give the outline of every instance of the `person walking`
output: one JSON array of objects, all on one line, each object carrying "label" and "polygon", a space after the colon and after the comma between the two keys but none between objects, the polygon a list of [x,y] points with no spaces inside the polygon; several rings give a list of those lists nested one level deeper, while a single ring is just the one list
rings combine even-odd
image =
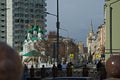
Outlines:
[{"label": "person walking", "polygon": [[62,75],[62,66],[60,62],[57,66],[57,72],[59,77],[63,76]]},{"label": "person walking", "polygon": [[41,79],[44,79],[46,76],[46,70],[44,65],[42,65],[41,71],[40,75],[41,73]]},{"label": "person walking", "polygon": [[67,65],[65,61],[64,61],[62,65],[62,76],[65,76],[66,72],[66,69]]},{"label": "person walking", "polygon": [[57,77],[58,71],[57,70],[57,66],[56,68],[55,64],[53,64],[52,71],[52,75],[53,77]]},{"label": "person walking", "polygon": [[66,75],[67,77],[71,77],[72,75],[72,67],[70,63],[68,63],[66,69]]},{"label": "person walking", "polygon": [[97,70],[98,76],[100,79],[101,80],[102,80],[106,78],[106,73],[105,66],[102,62],[102,60],[98,60],[100,61],[98,62],[96,68],[97,66]]},{"label": "person walking", "polygon": [[23,80],[27,80],[28,74],[28,68],[26,64],[24,64],[24,68],[23,75]]},{"label": "person walking", "polygon": [[34,69],[33,65],[31,65],[30,72],[30,77],[34,77]]},{"label": "person walking", "polygon": [[89,69],[86,64],[85,64],[82,71],[82,76],[84,77],[88,77],[89,73]]}]

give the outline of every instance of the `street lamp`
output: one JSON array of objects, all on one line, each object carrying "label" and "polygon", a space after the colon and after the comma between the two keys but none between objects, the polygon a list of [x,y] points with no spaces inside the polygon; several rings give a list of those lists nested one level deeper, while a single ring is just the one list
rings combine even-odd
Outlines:
[{"label": "street lamp", "polygon": [[57,20],[56,24],[57,30],[57,65],[59,61],[59,56],[58,58],[59,54],[59,30],[60,26],[59,17],[59,0],[57,0]]},{"label": "street lamp", "polygon": [[56,49],[57,55],[57,65],[59,61],[59,30],[60,26],[59,17],[59,0],[57,0],[57,15],[47,12],[44,13],[55,16],[57,19],[56,25],[57,31],[57,38],[56,36],[57,42],[57,51]]}]

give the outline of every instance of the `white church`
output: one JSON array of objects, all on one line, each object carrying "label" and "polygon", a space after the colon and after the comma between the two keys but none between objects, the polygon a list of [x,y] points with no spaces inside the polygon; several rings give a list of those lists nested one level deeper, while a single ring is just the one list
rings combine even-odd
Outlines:
[{"label": "white church", "polygon": [[[30,66],[33,65],[36,67],[41,67],[41,65],[38,65],[43,63],[41,61],[42,59],[40,55],[45,55],[45,52],[44,51],[38,52],[35,47],[36,43],[38,42],[42,42],[43,44],[44,40],[44,35],[42,29],[43,28],[38,25],[30,26],[29,24],[29,28],[27,30],[27,36],[23,43],[23,51],[19,53],[21,54],[19,54],[22,58],[22,62]],[[40,46],[42,45],[37,45]]]}]

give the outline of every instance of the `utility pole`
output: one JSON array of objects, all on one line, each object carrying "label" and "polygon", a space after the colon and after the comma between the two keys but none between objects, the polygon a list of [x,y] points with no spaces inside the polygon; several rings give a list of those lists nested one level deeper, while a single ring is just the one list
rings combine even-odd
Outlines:
[{"label": "utility pole", "polygon": [[57,20],[56,24],[57,32],[57,65],[59,62],[59,30],[60,26],[59,17],[59,0],[57,0]]}]

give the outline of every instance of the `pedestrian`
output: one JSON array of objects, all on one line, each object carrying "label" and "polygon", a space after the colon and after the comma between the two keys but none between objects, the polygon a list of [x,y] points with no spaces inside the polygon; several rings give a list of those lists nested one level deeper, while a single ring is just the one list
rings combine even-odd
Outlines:
[{"label": "pedestrian", "polygon": [[23,76],[23,80],[27,80],[28,72],[28,68],[26,64],[24,64],[24,69],[23,73],[24,71]]},{"label": "pedestrian", "polygon": [[0,80],[22,80],[23,72],[23,66],[20,58],[17,52],[12,48],[5,43],[4,42],[0,42]]},{"label": "pedestrian", "polygon": [[58,63],[57,68],[57,72],[59,77],[63,76],[61,75],[62,73],[62,67],[61,63]]},{"label": "pedestrian", "polygon": [[59,71],[60,70],[61,72],[62,68],[62,67],[61,63],[58,63],[57,67]]},{"label": "pedestrian", "polygon": [[101,70],[101,73],[100,80],[103,80],[107,78],[107,73],[105,67],[105,66],[104,64]]},{"label": "pedestrian", "polygon": [[82,71],[82,76],[84,77],[88,77],[89,73],[89,69],[86,64],[85,64]]},{"label": "pedestrian", "polygon": [[67,67],[65,60],[62,65],[62,70],[66,70],[66,65]]},{"label": "pedestrian", "polygon": [[34,77],[34,69],[33,65],[31,65],[30,72],[30,77]]},{"label": "pedestrian", "polygon": [[46,77],[46,70],[44,65],[42,65],[41,72],[41,79],[42,79]]},{"label": "pedestrian", "polygon": [[68,63],[66,69],[66,73],[67,77],[71,77],[72,75],[72,67],[70,63]]},{"label": "pedestrian", "polygon": [[99,60],[96,66],[97,68],[97,72],[100,72],[103,64],[102,65],[101,60]]},{"label": "pedestrian", "polygon": [[100,79],[101,80],[105,79],[106,77],[106,73],[105,66],[102,62],[102,60],[98,60],[100,61],[97,63],[97,72]]},{"label": "pedestrian", "polygon": [[52,75],[53,77],[57,77],[58,72],[57,71],[57,66],[56,68],[55,64],[53,64],[52,71]]},{"label": "pedestrian", "polygon": [[65,61],[64,61],[62,65],[62,76],[65,76],[66,72],[66,69],[67,65]]}]

